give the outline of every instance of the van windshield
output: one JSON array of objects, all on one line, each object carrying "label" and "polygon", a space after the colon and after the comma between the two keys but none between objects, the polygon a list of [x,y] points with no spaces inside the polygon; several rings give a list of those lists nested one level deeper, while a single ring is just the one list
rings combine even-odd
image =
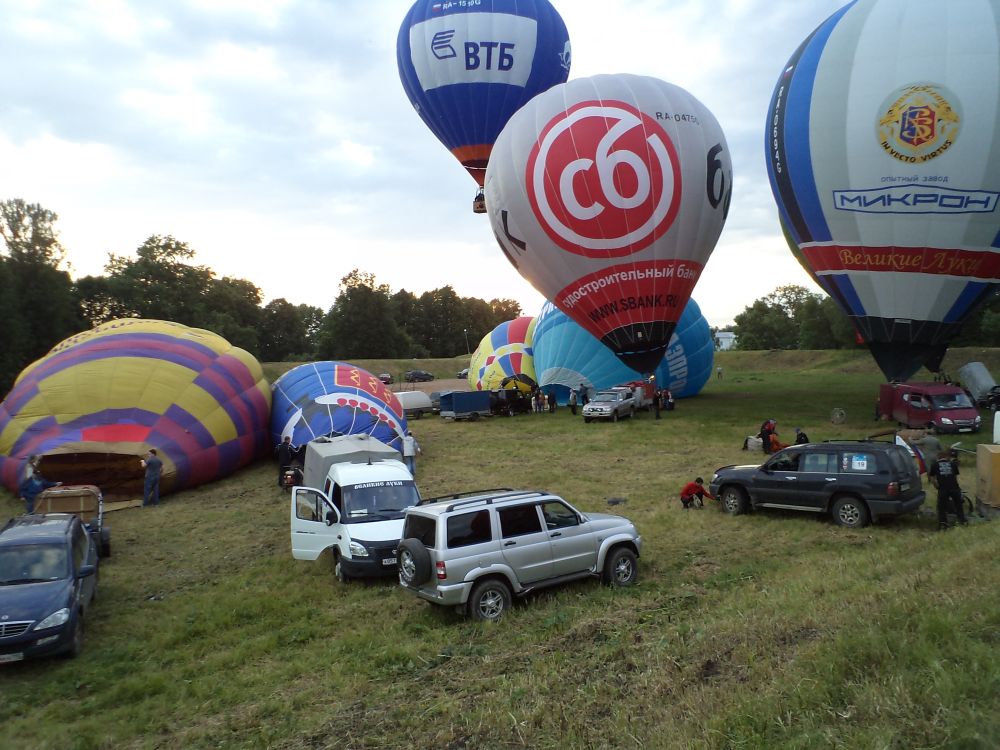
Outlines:
[{"label": "van windshield", "polygon": [[412,480],[384,480],[343,487],[343,523],[359,523],[377,521],[403,519],[405,509],[416,505],[420,499],[418,491]]},{"label": "van windshield", "polygon": [[968,409],[975,408],[968,396],[964,393],[956,393],[952,394],[938,394],[930,396],[935,409]]}]

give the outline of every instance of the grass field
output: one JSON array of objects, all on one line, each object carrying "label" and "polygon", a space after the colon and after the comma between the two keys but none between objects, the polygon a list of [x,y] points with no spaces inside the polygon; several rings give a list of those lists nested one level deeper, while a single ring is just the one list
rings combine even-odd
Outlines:
[{"label": "grass field", "polygon": [[[681,511],[676,492],[685,481],[723,465],[757,459],[739,448],[765,417],[775,417],[784,440],[800,425],[815,439],[863,436],[875,427],[871,412],[879,377],[867,354],[833,352],[721,353],[724,376],[657,422],[649,414],[614,424],[587,424],[563,407],[556,414],[456,423],[427,418],[411,425],[425,450],[416,477],[424,495],[493,486],[541,488],[560,493],[583,510],[608,510],[607,497],[627,498],[620,511],[634,520],[645,538],[638,585],[622,592],[587,581],[530,596],[498,625],[480,625],[417,600],[389,581],[338,585],[328,564],[294,561],[289,550],[288,496],[274,487],[275,467],[265,460],[224,481],[169,496],[160,507],[111,514],[113,557],[102,566],[98,600],[90,613],[84,653],[74,661],[45,661],[0,667],[0,748],[405,748],[1000,748],[1000,567],[997,563],[1000,522],[981,522],[941,534],[933,517],[915,515],[853,532],[808,515],[774,512],[732,518],[714,510]],[[451,378],[462,360],[396,362]],[[978,358],[997,372],[997,352],[952,352],[948,369]],[[13,497],[1,494],[0,516],[20,512]],[[974,490],[974,465],[965,460],[962,485]],[[846,424],[829,424],[833,408],[846,410]]]}]

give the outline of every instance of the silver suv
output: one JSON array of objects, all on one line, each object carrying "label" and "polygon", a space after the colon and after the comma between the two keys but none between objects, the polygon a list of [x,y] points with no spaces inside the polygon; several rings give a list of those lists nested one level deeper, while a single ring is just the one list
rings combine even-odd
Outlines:
[{"label": "silver suv", "polygon": [[588,423],[594,419],[608,419],[616,423],[620,418],[633,417],[635,413],[635,404],[632,392],[627,388],[615,388],[599,391],[583,408],[584,421]]},{"label": "silver suv", "polygon": [[599,577],[613,586],[629,586],[635,582],[642,540],[633,523],[621,516],[580,512],[558,496],[546,492],[499,489],[457,494],[428,500],[407,510],[398,554],[400,586],[432,603],[455,607],[478,620],[498,620],[509,610],[513,595],[523,596],[534,590],[587,577]]}]

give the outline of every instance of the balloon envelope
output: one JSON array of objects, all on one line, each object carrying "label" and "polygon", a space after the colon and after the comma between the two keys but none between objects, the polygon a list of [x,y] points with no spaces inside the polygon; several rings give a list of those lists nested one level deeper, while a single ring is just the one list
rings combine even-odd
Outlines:
[{"label": "balloon envelope", "polygon": [[407,427],[402,405],[393,393],[375,375],[353,365],[328,360],[300,365],[285,373],[272,385],[273,397],[271,420],[271,437],[278,444],[288,435],[293,445],[300,446],[319,436],[359,434],[369,435],[397,450],[402,450],[402,439]]},{"label": "balloon envelope", "polygon": [[138,461],[150,447],[162,458],[161,493],[182,489],[225,476],[269,452],[270,392],[257,359],[213,333],[165,321],[129,319],[110,322],[62,341],[45,356],[24,370],[0,407],[0,477],[6,487],[16,491],[19,469],[29,454],[42,454],[40,470],[49,480],[100,486],[105,496],[141,496],[143,470]]},{"label": "balloon envelope", "polygon": [[687,91],[658,79],[629,75],[605,75],[569,81],[538,95],[513,116],[498,139],[487,171],[486,200],[493,231],[508,259],[529,282],[557,307],[610,348],[624,363],[638,372],[651,373],[662,358],[676,324],[722,230],[731,194],[732,170],[726,140],[713,114]]},{"label": "balloon envelope", "polygon": [[427,126],[482,186],[492,146],[510,116],[535,95],[567,79],[571,60],[570,43],[564,22],[548,0],[479,0],[466,3],[417,0],[404,19],[397,40],[397,62],[404,91]]},{"label": "balloon envelope", "polygon": [[[605,346],[550,303],[546,303],[538,317],[534,339],[534,360],[540,386],[547,390],[549,386],[563,386],[561,401],[569,389],[576,389],[582,384],[591,389],[601,389],[635,380],[640,376],[625,365]],[[715,347],[709,324],[695,301],[690,300],[681,316],[664,357],[654,371],[657,387],[669,389],[676,399],[697,395],[711,376]]]},{"label": "balloon envelope", "polygon": [[947,345],[971,311],[995,293],[1000,265],[996,249],[1000,246],[1000,144],[997,113],[1000,100],[1000,3],[995,0],[951,0],[946,5],[930,0],[860,0],[839,10],[817,28],[789,60],[776,86],[768,115],[766,146],[769,174],[782,224],[797,259],[849,316],[889,380],[906,380],[924,364],[937,370]]},{"label": "balloon envelope", "polygon": [[532,384],[537,383],[533,361],[533,339],[535,327],[535,317],[523,316],[516,319],[502,323],[483,338],[471,358],[468,380],[471,387],[477,390],[495,390],[500,389],[505,379],[514,376],[526,376]]}]

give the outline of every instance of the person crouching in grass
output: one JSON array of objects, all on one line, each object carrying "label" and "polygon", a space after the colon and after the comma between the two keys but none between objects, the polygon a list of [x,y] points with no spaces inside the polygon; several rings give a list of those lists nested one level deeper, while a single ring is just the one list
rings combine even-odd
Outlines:
[{"label": "person crouching in grass", "polygon": [[683,509],[687,509],[693,507],[699,508],[703,507],[703,500],[706,496],[712,499],[716,499],[704,486],[704,479],[698,476],[694,481],[686,484],[682,489],[680,493],[680,497]]}]

